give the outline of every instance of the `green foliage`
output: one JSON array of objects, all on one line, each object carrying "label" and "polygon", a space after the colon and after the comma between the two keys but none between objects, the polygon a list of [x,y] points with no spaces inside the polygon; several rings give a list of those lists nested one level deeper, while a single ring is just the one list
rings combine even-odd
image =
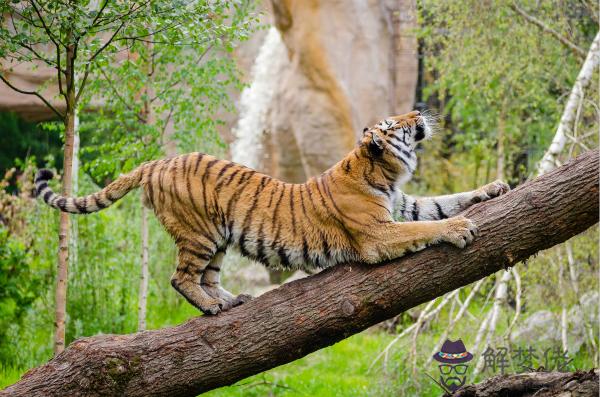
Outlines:
[{"label": "green foliage", "polygon": [[[0,112],[0,146],[2,149],[0,152],[0,175],[16,165],[14,160],[18,158],[22,159],[33,156],[39,159],[43,159],[51,156],[57,160],[57,166],[62,167],[62,161],[61,148],[62,143],[56,134],[47,133],[34,123],[23,120],[13,113],[5,112]],[[42,161],[38,161],[38,165],[42,166]]]},{"label": "green foliage", "polygon": [[39,281],[37,276],[30,267],[30,260],[28,259],[31,254],[23,242],[10,237],[8,231],[5,227],[0,226],[0,358],[6,360],[11,356],[7,356],[3,348],[9,344],[5,334],[10,325],[16,323],[20,323],[25,313],[31,306],[36,296],[34,292],[35,288]]},{"label": "green foliage", "polygon": [[[99,111],[84,118],[81,131],[85,138],[82,153],[85,167],[97,177],[106,178],[116,173],[129,171],[142,162],[162,156],[162,146],[173,139],[184,150],[202,149],[212,152],[223,152],[223,145],[215,129],[222,122],[214,115],[220,111],[230,109],[229,90],[241,88],[241,84],[235,62],[229,55],[237,43],[246,39],[252,30],[257,18],[252,14],[254,2],[242,1],[195,2],[193,9],[164,19],[160,16],[165,7],[172,7],[172,2],[153,2],[149,13],[158,15],[145,26],[128,34],[139,38],[131,41],[128,50],[131,56],[98,61],[91,70],[91,82],[87,100],[100,100],[105,104]],[[176,132],[169,135],[171,129]]]},{"label": "green foliage", "polygon": [[[447,1],[423,0],[421,6],[421,20],[424,27],[420,33],[426,50],[425,62],[430,75],[424,95],[437,97],[441,103],[443,114],[451,116],[453,131],[442,138],[456,146],[451,153],[468,153],[468,162],[478,163],[487,158],[495,158],[499,131],[503,133],[506,162],[505,172],[510,182],[515,183],[525,178],[548,146],[562,113],[565,100],[577,76],[582,60],[552,37],[526,21],[510,8],[514,0],[451,0]],[[554,0],[543,2],[518,2],[531,13],[587,50],[595,34],[591,11],[577,2]],[[585,104],[583,112],[591,116],[591,121],[580,118],[584,127],[591,128],[597,119],[593,104]]]}]

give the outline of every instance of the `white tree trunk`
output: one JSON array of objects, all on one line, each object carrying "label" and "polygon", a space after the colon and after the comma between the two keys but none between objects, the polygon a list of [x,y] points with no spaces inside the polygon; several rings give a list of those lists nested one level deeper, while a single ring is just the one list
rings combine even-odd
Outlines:
[{"label": "white tree trunk", "polygon": [[[149,237],[148,220],[148,210],[143,201],[143,192],[141,198],[141,260],[140,283],[138,295],[138,331],[142,331],[146,329],[147,298],[148,292],[149,273],[148,266],[149,256],[148,241]],[[153,80],[153,67],[152,63],[154,47],[152,40],[153,36],[149,35],[149,40],[146,44],[148,60],[145,66],[146,72],[148,76],[148,81],[145,89],[145,100],[143,104],[143,119],[145,124],[150,125],[155,125],[155,113],[150,98],[154,97]],[[162,142],[168,155],[173,155],[176,150],[176,143],[172,139],[171,134],[164,134],[167,139],[167,143]],[[172,129],[166,128],[166,130],[172,131]]]},{"label": "white tree trunk", "polygon": [[[79,124],[79,119],[78,110],[74,109],[74,120],[73,143],[72,175],[72,196],[78,196],[78,183],[79,161],[78,155],[80,147]],[[76,266],[78,262],[78,225],[77,218],[74,218],[71,223],[70,246],[70,256],[69,261],[71,266]]]},{"label": "white tree trunk", "polygon": [[476,367],[472,376],[474,378],[479,374],[483,367],[484,362],[483,358],[483,354],[490,345],[492,336],[495,332],[496,326],[500,313],[501,307],[507,300],[508,284],[512,276],[511,271],[504,271],[501,278],[497,278],[501,275],[497,274],[496,276],[497,283],[496,287],[494,303],[491,311],[486,319],[487,324],[486,337],[486,342],[481,351]]},{"label": "white tree trunk", "polygon": [[554,137],[550,146],[544,155],[538,166],[538,175],[544,174],[559,165],[558,161],[558,157],[564,148],[567,141],[568,136],[572,131],[579,102],[583,96],[584,91],[590,82],[594,72],[597,68],[600,61],[600,32],[598,32],[591,45],[590,49],[571,91]]},{"label": "white tree trunk", "polygon": [[142,203],[141,218],[141,266],[140,281],[138,305],[138,331],[142,331],[146,329],[147,298],[148,290],[148,282],[149,278],[148,263],[148,210]]}]

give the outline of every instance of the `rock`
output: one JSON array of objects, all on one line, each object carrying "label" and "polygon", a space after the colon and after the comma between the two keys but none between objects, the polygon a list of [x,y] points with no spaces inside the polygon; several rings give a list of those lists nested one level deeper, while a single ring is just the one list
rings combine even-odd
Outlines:
[{"label": "rock", "polygon": [[[523,321],[521,326],[513,331],[511,335],[511,341],[519,345],[523,345],[535,343],[550,345],[562,345],[561,330],[561,319],[560,313],[555,313],[546,310],[542,310],[534,313]],[[587,326],[593,328],[591,331],[593,335],[597,335],[598,331],[598,304],[599,294],[595,291],[584,293],[580,300],[581,305],[576,305],[572,307],[568,311],[567,317],[568,321],[567,340],[568,351],[569,355],[573,355],[577,353],[586,340]]]},{"label": "rock", "polygon": [[579,350],[587,338],[586,334],[588,331],[585,327],[592,327],[592,335],[597,336],[598,334],[598,322],[599,318],[598,311],[598,304],[599,294],[595,291],[590,291],[581,296],[580,300],[580,304],[573,307],[568,311],[569,327],[568,338],[569,352],[574,354],[579,351]]},{"label": "rock", "polygon": [[532,343],[533,341],[542,343],[547,342],[553,343],[561,340],[560,321],[560,317],[550,311],[544,310],[543,310],[532,313],[527,319],[523,321],[523,325],[512,332],[511,337],[511,341],[520,344]]},{"label": "rock", "polygon": [[[289,182],[302,182],[311,176],[319,174],[341,159],[353,147],[363,128],[387,116],[412,110],[418,73],[417,40],[412,30],[416,25],[416,2],[412,0],[358,1],[360,0],[309,2],[298,0],[272,0],[273,17],[278,37],[271,30],[267,35],[253,69],[254,79],[248,90],[258,92],[261,87],[269,87],[269,95],[263,95],[249,106],[242,106],[235,136],[242,141],[262,141],[262,149],[254,152],[255,159],[249,158],[247,144],[233,144],[232,157],[248,165],[257,165],[259,170]],[[248,121],[261,121],[250,128],[245,127]],[[250,138],[246,134],[256,134],[256,139]]]}]

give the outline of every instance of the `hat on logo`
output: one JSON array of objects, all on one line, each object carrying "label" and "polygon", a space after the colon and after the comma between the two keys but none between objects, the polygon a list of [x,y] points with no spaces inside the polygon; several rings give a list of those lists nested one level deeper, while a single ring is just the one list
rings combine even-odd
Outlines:
[{"label": "hat on logo", "polygon": [[447,339],[443,344],[441,348],[441,351],[433,355],[434,359],[439,362],[451,364],[455,364],[462,363],[470,361],[473,357],[473,355],[467,351],[464,344],[462,340],[460,339],[454,342]]}]

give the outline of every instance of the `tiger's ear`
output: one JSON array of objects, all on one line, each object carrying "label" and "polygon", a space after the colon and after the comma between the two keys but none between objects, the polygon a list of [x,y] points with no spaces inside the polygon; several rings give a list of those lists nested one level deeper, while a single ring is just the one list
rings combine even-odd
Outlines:
[{"label": "tiger's ear", "polygon": [[370,152],[374,155],[379,155],[383,152],[384,148],[384,143],[381,137],[374,131],[373,131],[371,135],[371,137],[368,143],[368,147]]}]

